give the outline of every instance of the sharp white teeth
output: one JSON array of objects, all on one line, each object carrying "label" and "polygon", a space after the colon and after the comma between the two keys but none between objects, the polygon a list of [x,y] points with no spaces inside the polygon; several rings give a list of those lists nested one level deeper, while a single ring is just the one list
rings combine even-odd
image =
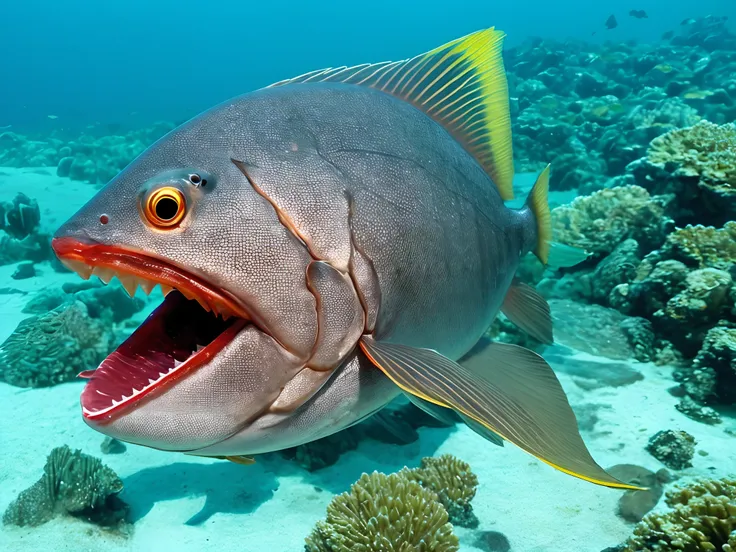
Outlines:
[{"label": "sharp white teeth", "polygon": [[151,291],[154,289],[157,284],[154,282],[146,280],[142,280],[139,285],[146,295],[150,295]]},{"label": "sharp white teeth", "polygon": [[175,359],[174,362],[174,368],[177,368],[184,363]]},{"label": "sharp white teeth", "polygon": [[195,352],[197,353],[204,349],[205,347],[201,345],[198,344]]},{"label": "sharp white teeth", "polygon": [[118,274],[117,277],[121,282],[124,288],[130,297],[132,297],[135,295],[138,285],[138,281],[135,277],[127,275]]},{"label": "sharp white teeth", "polygon": [[159,372],[159,376],[162,377],[166,375],[164,372]]},{"label": "sharp white teeth", "polygon": [[122,401],[117,401],[114,399],[112,399],[112,404],[113,406],[117,406]]},{"label": "sharp white teeth", "polygon": [[164,296],[168,295],[173,289],[172,287],[167,285],[162,284],[160,285],[161,289],[161,290]]},{"label": "sharp white teeth", "polygon": [[149,384],[153,385],[154,383],[155,385],[156,381],[152,379],[149,378]]}]

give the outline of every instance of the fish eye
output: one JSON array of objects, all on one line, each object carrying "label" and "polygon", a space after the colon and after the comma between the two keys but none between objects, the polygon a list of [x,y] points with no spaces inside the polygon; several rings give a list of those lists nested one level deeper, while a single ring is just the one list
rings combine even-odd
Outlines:
[{"label": "fish eye", "polygon": [[186,212],[186,201],[182,192],[177,188],[170,186],[167,186],[155,189],[150,192],[144,202],[144,213],[147,219],[152,225],[162,228],[170,228],[176,226],[183,218]]}]

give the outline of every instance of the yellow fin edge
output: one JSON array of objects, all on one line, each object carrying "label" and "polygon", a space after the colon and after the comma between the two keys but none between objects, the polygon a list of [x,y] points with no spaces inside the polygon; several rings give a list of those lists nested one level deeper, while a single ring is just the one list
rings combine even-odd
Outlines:
[{"label": "yellow fin edge", "polygon": [[551,213],[549,208],[548,199],[549,181],[550,165],[548,164],[538,177],[536,182],[527,200],[527,204],[534,215],[537,227],[537,242],[534,252],[541,262],[546,265],[549,259],[552,235]]},{"label": "yellow fin edge", "polygon": [[448,50],[453,55],[457,56],[456,65],[468,64],[471,72],[477,75],[478,86],[483,105],[480,118],[482,122],[477,120],[474,112],[469,127],[461,130],[460,135],[467,134],[465,145],[482,165],[492,178],[503,200],[510,200],[514,198],[513,185],[514,171],[508,85],[502,55],[503,43],[506,36],[504,32],[491,27],[460,38],[429,52],[424,56],[432,56]]},{"label": "yellow fin edge", "polygon": [[[628,484],[603,481],[592,478],[573,472],[533,454],[526,450],[522,449],[535,458],[561,472],[579,479],[605,487],[640,491],[649,489]],[[403,391],[427,401],[438,406],[454,410],[452,406],[443,403],[421,393],[416,392],[399,383],[387,372],[381,367],[363,344],[359,342],[362,351],[374,365],[380,369],[389,379]],[[482,420],[464,410],[459,409],[463,414],[479,423],[488,429],[499,435],[503,439],[509,442],[513,443],[515,442],[501,433],[495,428],[489,426]]]}]

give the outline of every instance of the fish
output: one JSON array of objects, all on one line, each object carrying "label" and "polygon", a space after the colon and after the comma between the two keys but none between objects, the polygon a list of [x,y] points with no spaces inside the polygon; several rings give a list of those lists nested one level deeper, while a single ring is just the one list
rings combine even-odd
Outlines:
[{"label": "fish", "polygon": [[661,35],[662,40],[671,40],[674,36],[674,31],[668,31],[664,33]]},{"label": "fish", "polygon": [[643,19],[648,18],[648,17],[647,13],[643,10],[630,10],[629,12],[629,16],[639,19]]},{"label": "fish", "polygon": [[709,90],[703,90],[695,89],[687,92],[683,94],[683,98],[688,99],[705,99],[715,94],[714,92]]},{"label": "fish", "polygon": [[47,115],[48,120],[49,119],[54,120],[58,119],[58,116],[54,115]]},{"label": "fish", "polygon": [[670,64],[666,63],[661,63],[656,65],[652,68],[654,69],[661,72],[666,74],[672,72],[673,68]]},{"label": "fish", "polygon": [[692,18],[687,18],[680,22],[681,27],[682,26],[685,26],[690,25],[696,22],[696,20]]},{"label": "fish", "polygon": [[608,18],[605,23],[606,28],[609,30],[616,28],[618,24],[616,17],[612,13]]},{"label": "fish", "polygon": [[537,291],[514,277],[522,256],[532,253],[547,264],[579,262],[573,251],[553,246],[547,198],[550,166],[541,171],[526,201],[516,210],[504,204],[513,199],[513,163],[508,85],[502,59],[504,33],[492,26],[406,60],[315,70],[223,102],[179,126],[143,152],[56,231],[51,246],[62,263],[85,279],[95,276],[107,283],[116,276],[130,295],[160,286],[165,299],[133,333],[94,370],[81,374],[87,381],[80,398],[83,420],[93,429],[126,442],[168,451],[250,463],[253,456],[310,442],[342,430],[378,412],[401,393],[438,418],[453,413],[491,443],[511,442],[557,470],[603,486],[634,489],[607,473],[588,452],[564,392],[547,361],[529,349],[481,339],[499,312],[541,342],[554,342],[549,305]]}]

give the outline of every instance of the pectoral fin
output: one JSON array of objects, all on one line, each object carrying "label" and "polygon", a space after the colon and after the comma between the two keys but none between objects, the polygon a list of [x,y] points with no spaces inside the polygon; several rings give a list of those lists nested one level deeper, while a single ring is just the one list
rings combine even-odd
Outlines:
[{"label": "pectoral fin", "polygon": [[515,279],[506,295],[501,311],[517,326],[537,340],[546,344],[553,344],[552,320],[549,304],[534,288]]},{"label": "pectoral fin", "polygon": [[361,348],[370,360],[404,391],[437,405],[452,408],[557,469],[579,478],[604,486],[628,489],[639,489],[613,478],[593,460],[579,433],[575,417],[564,393],[552,369],[540,356],[524,348],[508,344],[492,343],[478,354],[466,358],[461,365],[431,350],[377,342],[371,336],[363,336],[360,342]]},{"label": "pectoral fin", "polygon": [[226,456],[222,457],[222,458],[234,463],[242,465],[252,465],[256,463],[255,459],[251,457],[244,456],[240,455],[241,456]]}]

